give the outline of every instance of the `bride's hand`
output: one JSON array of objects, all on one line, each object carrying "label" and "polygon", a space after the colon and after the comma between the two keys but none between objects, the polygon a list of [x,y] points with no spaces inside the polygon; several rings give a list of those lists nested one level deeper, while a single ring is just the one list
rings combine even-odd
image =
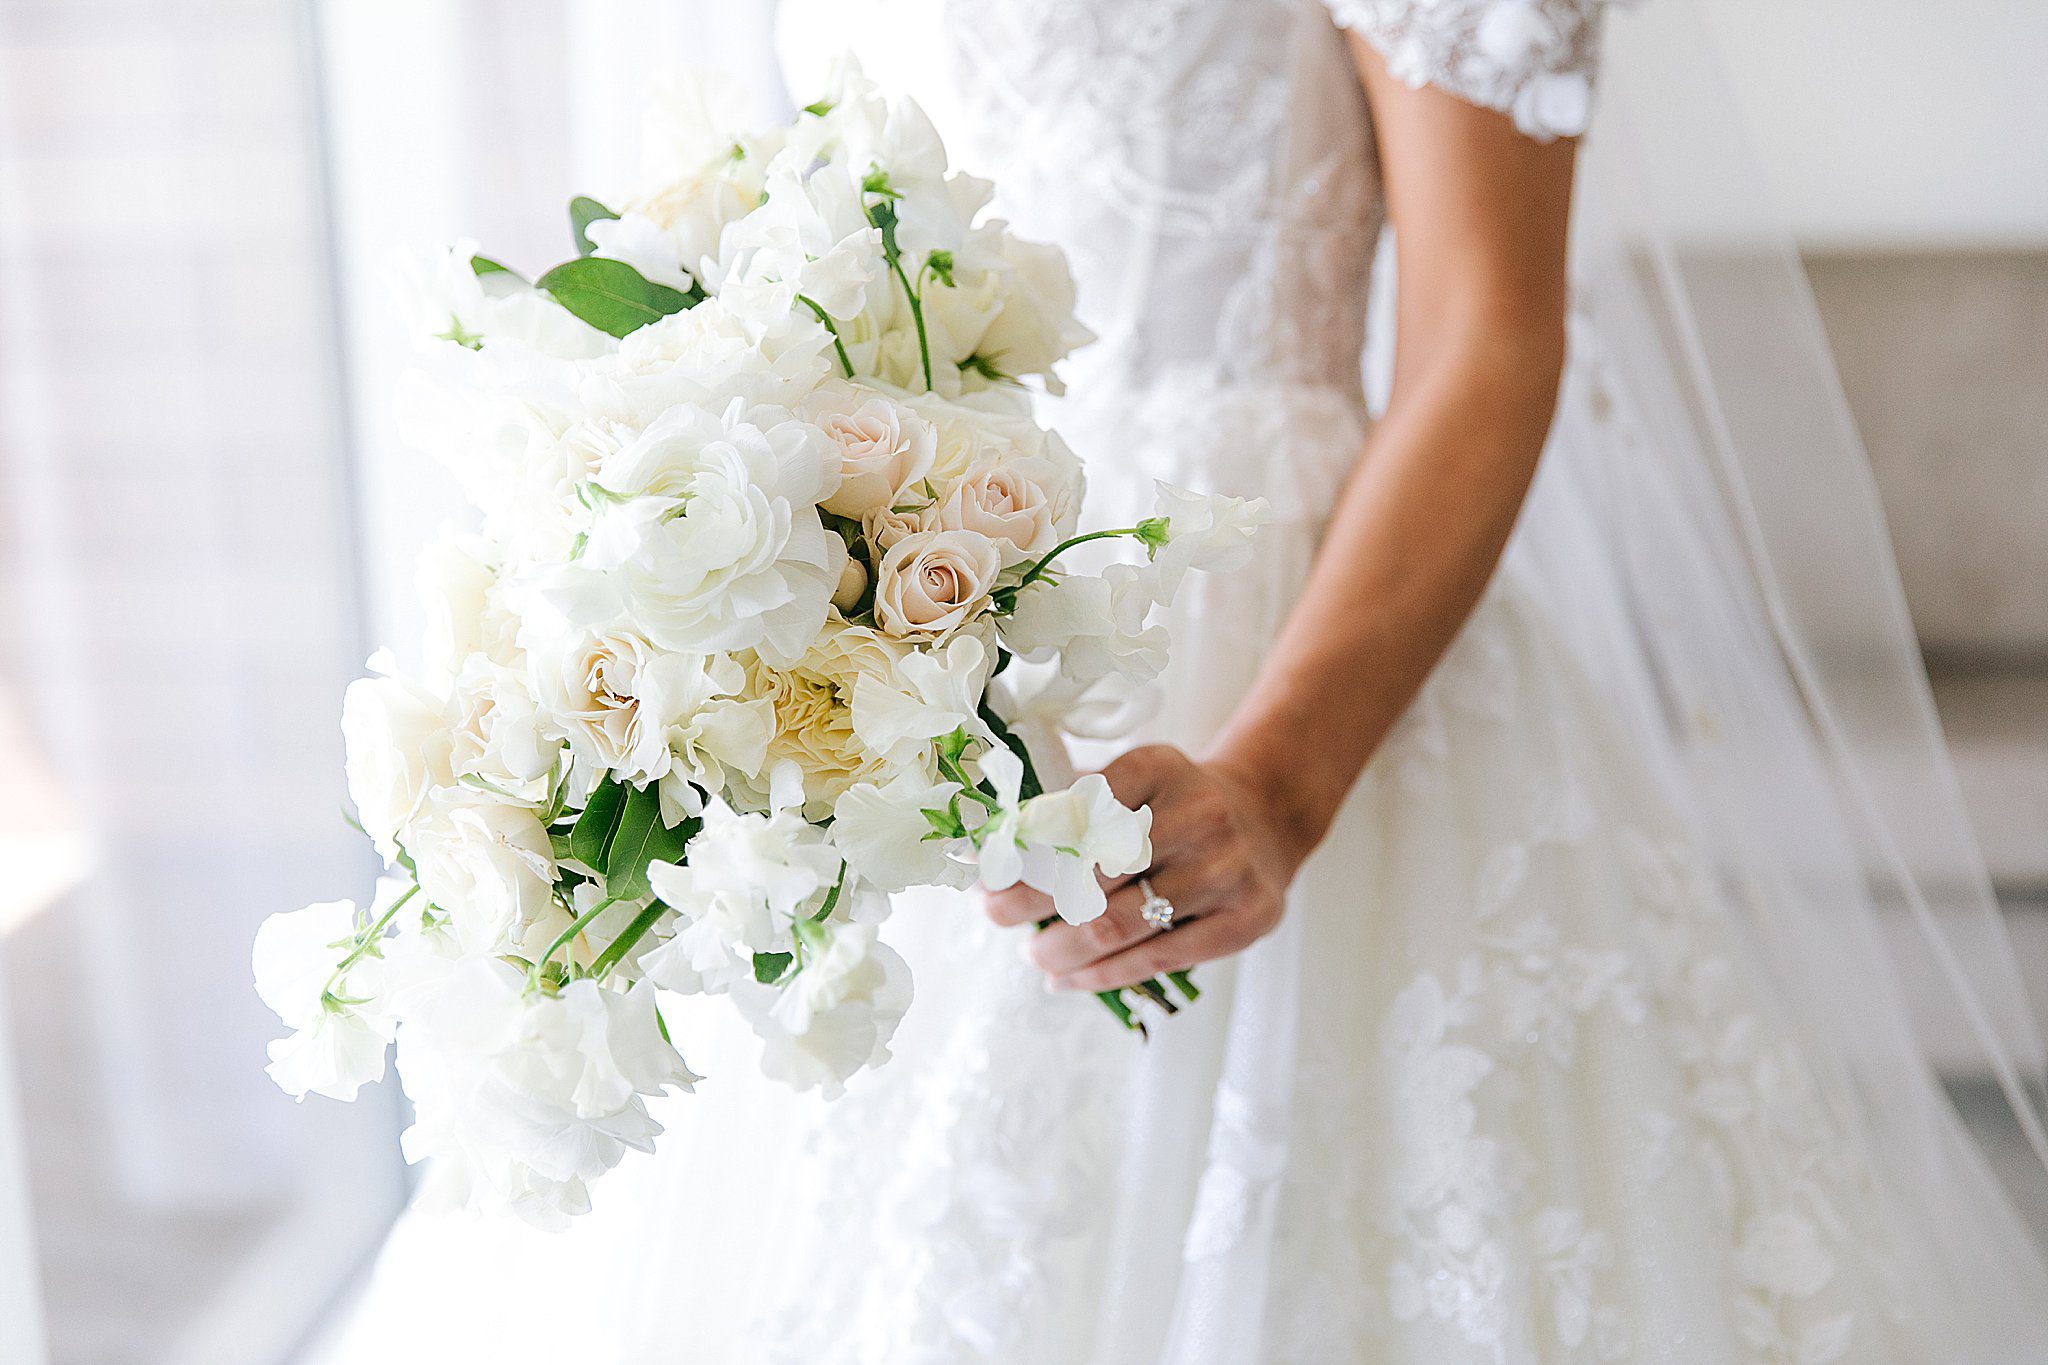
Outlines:
[{"label": "bride's hand", "polygon": [[[1126,753],[1102,770],[1117,798],[1128,806],[1151,805],[1153,862],[1146,874],[1154,890],[1175,905],[1174,927],[1163,933],[1148,927],[1139,911],[1144,898],[1137,876],[1104,881],[1109,903],[1101,917],[1080,926],[1056,922],[1030,941],[1029,956],[1048,976],[1051,989],[1095,992],[1123,987],[1239,952],[1276,927],[1284,908],[1283,894],[1302,858],[1277,822],[1270,802],[1250,777],[1222,761],[1196,762],[1174,747],[1147,746]],[[1001,892],[984,892],[985,910],[1000,925],[1040,923],[1054,913],[1049,897],[1020,883]]]}]

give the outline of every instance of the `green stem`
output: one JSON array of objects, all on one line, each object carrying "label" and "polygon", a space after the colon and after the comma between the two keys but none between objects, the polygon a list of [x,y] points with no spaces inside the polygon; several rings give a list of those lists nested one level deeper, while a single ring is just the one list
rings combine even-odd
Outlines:
[{"label": "green stem", "polygon": [[382,937],[400,909],[418,893],[419,887],[415,884],[393,902],[384,913],[364,934],[352,949],[335,968],[323,989],[323,996],[331,993],[336,984],[349,969],[363,958]]},{"label": "green stem", "polygon": [[600,978],[622,959],[650,930],[668,908],[659,901],[654,901],[640,912],[628,927],[593,960],[589,970],[591,976]]},{"label": "green stem", "polygon": [[1053,560],[1067,550],[1087,542],[1109,538],[1143,535],[1141,528],[1133,527],[1101,530],[1077,535],[1054,547],[1032,565],[1018,583],[1015,590],[1019,590],[1041,577]]},{"label": "green stem", "polygon": [[899,253],[891,253],[889,263],[894,274],[905,290],[913,318],[919,343],[923,378],[928,393],[932,388],[932,370],[925,322],[921,305],[921,297],[902,268]]},{"label": "green stem", "polygon": [[844,376],[849,379],[854,378],[854,370],[835,323],[819,304],[806,296],[799,294],[796,298],[811,311],[826,329],[832,338],[833,345],[843,369]]},{"label": "green stem", "polygon": [[534,963],[529,973],[529,984],[538,987],[541,974],[554,954],[572,941],[593,923],[600,914],[617,902],[618,897],[608,896],[581,915],[576,917],[549,946],[540,959]]}]

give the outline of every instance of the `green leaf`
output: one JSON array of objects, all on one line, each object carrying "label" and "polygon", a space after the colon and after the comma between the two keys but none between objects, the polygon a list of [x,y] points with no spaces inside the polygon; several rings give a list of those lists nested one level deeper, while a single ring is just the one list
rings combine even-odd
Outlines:
[{"label": "green leaf", "polygon": [[685,310],[702,299],[647,280],[626,263],[598,257],[585,257],[550,269],[536,284],[576,317],[614,337],[622,337],[658,319]]},{"label": "green leaf", "polygon": [[690,818],[671,828],[662,821],[658,789],[652,784],[645,788],[628,790],[617,828],[606,855],[604,869],[607,895],[622,900],[631,900],[649,894],[647,870],[651,863],[680,861],[701,822]]},{"label": "green leaf", "polygon": [[601,871],[605,868],[607,855],[623,814],[629,788],[607,778],[596,787],[572,829],[569,846],[572,856],[592,869]]},{"label": "green leaf", "polygon": [[780,980],[787,971],[794,959],[792,953],[781,953],[755,952],[752,959],[755,980],[762,984],[773,984]]},{"label": "green leaf", "polygon": [[587,234],[588,227],[594,222],[617,219],[620,215],[594,199],[579,195],[571,200],[568,207],[575,246],[580,256],[590,256],[595,249]]},{"label": "green leaf", "polygon": [[831,112],[833,105],[829,99],[821,99],[808,105],[804,106],[801,112],[812,116],[821,117]]},{"label": "green leaf", "polygon": [[498,274],[509,275],[516,279],[523,279],[517,273],[500,262],[481,255],[472,255],[471,266],[474,274],[480,278]]},{"label": "green leaf", "polygon": [[978,709],[978,716],[996,736],[1019,759],[1022,769],[1019,790],[1019,801],[1029,800],[1043,793],[1043,787],[1027,747],[1019,736],[1014,734],[984,698]]}]

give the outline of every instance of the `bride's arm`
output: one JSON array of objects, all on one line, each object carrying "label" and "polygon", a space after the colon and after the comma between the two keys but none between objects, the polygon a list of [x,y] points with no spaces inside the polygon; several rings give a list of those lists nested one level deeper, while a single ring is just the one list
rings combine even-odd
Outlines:
[{"label": "bride's arm", "polygon": [[[1033,940],[1032,955],[1059,987],[1092,991],[1128,984],[1243,949],[1278,922],[1284,888],[1323,835],[1368,760],[1446,650],[1488,582],[1525,496],[1549,427],[1564,351],[1566,236],[1574,144],[1526,139],[1507,118],[1432,88],[1411,89],[1390,75],[1373,48],[1351,40],[1372,109],[1399,266],[1396,367],[1390,401],[1341,497],[1306,588],[1246,698],[1207,756],[1198,761],[1162,745],[1131,750],[1104,771],[1122,801],[1153,805],[1154,887],[1175,903],[1182,923],[1156,936],[1141,922],[1137,887],[1123,886],[1102,918],[1083,927],[1056,925]],[[1050,913],[1039,895],[1024,888],[989,897],[989,912],[1003,924],[1035,921]]]}]

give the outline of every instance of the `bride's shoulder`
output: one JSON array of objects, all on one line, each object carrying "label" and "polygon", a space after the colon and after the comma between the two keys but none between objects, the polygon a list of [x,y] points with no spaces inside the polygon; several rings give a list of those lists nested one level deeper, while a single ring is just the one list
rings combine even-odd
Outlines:
[{"label": "bride's shoulder", "polygon": [[1616,0],[1323,0],[1340,26],[1356,31],[1384,56],[1391,74],[1413,86],[1432,85],[1477,105],[1510,113],[1523,133],[1542,139],[1582,134],[1588,121],[1602,12]]}]

